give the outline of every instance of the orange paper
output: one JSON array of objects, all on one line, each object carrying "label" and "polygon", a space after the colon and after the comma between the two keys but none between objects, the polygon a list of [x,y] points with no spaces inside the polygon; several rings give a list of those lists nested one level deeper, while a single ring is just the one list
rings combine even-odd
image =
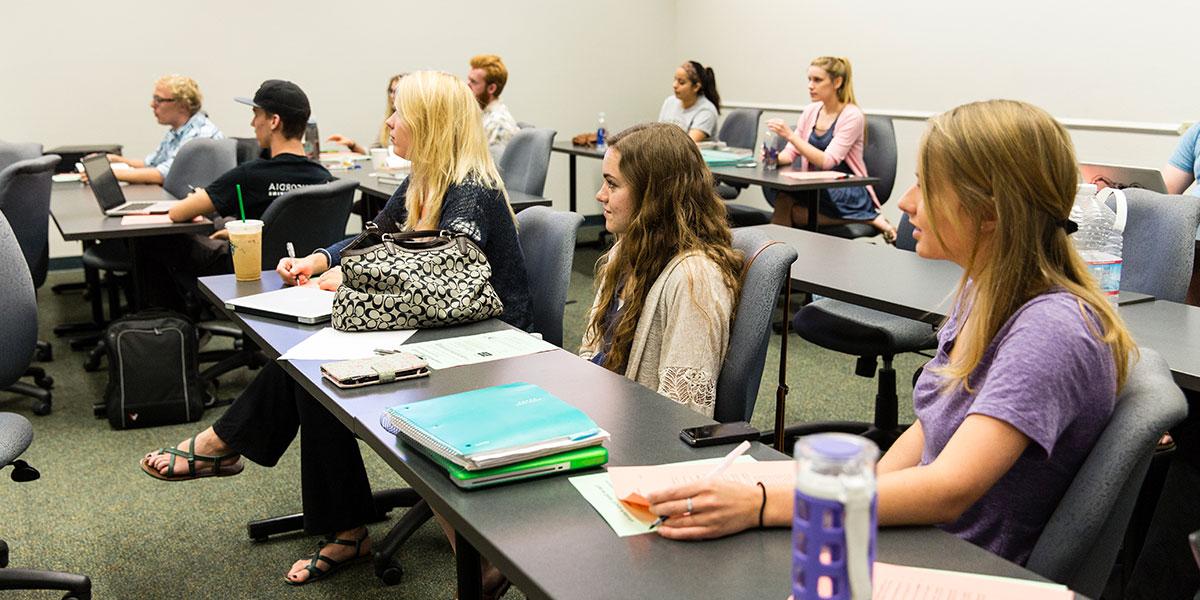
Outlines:
[{"label": "orange paper", "polygon": [[[648,466],[609,467],[608,472],[617,498],[628,505],[639,507],[650,506],[644,494],[651,491],[695,482],[708,475],[714,468],[714,463],[680,463]],[[756,461],[752,460],[734,462],[719,477],[723,479],[744,482],[753,486],[758,480],[768,485],[779,484],[790,486],[795,484],[795,466],[792,460],[772,461]]]}]

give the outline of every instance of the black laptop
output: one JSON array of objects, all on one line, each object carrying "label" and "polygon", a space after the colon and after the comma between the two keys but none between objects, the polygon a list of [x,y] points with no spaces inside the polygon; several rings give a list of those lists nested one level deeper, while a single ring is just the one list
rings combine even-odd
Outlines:
[{"label": "black laptop", "polygon": [[[179,200],[169,200],[138,202],[128,202],[105,154],[96,154],[82,160],[93,193],[103,213],[110,216],[164,214]],[[167,192],[163,190],[164,197],[171,197]]]}]

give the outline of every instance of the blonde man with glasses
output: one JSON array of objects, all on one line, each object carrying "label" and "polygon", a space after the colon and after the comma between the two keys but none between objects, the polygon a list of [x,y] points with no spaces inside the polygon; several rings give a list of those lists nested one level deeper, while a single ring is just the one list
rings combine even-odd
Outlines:
[{"label": "blonde man with glasses", "polygon": [[180,75],[166,75],[156,81],[150,105],[159,124],[170,127],[155,151],[142,160],[108,154],[109,162],[126,164],[131,168],[114,171],[118,180],[134,183],[162,184],[172,165],[179,148],[189,140],[198,138],[223,139],[223,134],[201,109],[202,96],[197,84],[193,79]]}]

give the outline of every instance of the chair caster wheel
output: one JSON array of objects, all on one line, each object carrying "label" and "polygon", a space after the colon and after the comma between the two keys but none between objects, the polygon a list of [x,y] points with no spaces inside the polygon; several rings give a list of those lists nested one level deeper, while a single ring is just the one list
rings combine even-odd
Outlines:
[{"label": "chair caster wheel", "polygon": [[53,353],[52,348],[48,346],[44,347],[39,346],[35,350],[34,356],[36,361],[43,362],[49,362],[53,360]]},{"label": "chair caster wheel", "polygon": [[54,379],[49,375],[39,378],[35,378],[34,383],[39,387],[46,390],[52,390],[54,383]]},{"label": "chair caster wheel", "polygon": [[51,401],[47,400],[45,401],[36,401],[33,403],[32,410],[35,415],[40,416],[45,416],[50,414],[52,410],[52,406]]},{"label": "chair caster wheel", "polygon": [[96,356],[95,358],[89,357],[85,362],[83,366],[84,370],[88,372],[95,372],[100,370],[100,357]]},{"label": "chair caster wheel", "polygon": [[378,564],[376,567],[376,574],[385,586],[392,586],[400,583],[403,577],[403,568],[398,559],[392,558],[387,565],[381,568]]}]

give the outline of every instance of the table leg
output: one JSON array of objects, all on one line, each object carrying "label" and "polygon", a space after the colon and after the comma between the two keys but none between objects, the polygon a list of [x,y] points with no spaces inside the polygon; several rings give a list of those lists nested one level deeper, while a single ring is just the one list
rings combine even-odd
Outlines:
[{"label": "table leg", "polygon": [[129,238],[127,241],[131,264],[131,269],[130,276],[132,289],[132,293],[130,299],[130,313],[136,312],[145,306],[145,291],[148,287],[147,282],[143,281],[144,273],[144,269],[140,269],[139,258],[139,245],[138,238]]},{"label": "table leg", "polygon": [[572,212],[577,212],[576,193],[577,172],[576,171],[576,156],[573,154],[568,155],[569,173],[569,210]]},{"label": "table leg", "polygon": [[775,422],[775,448],[781,452],[785,452],[786,424],[786,401],[789,390],[786,380],[786,368],[788,340],[790,332],[790,318],[791,282],[789,277],[784,283],[783,303],[782,307],[783,325],[781,333],[780,358],[778,372],[778,383],[776,395]]},{"label": "table leg", "polygon": [[455,536],[456,568],[457,576],[458,600],[480,600],[482,596],[482,576],[480,564],[480,554],[462,534],[456,531]]},{"label": "table leg", "polygon": [[814,232],[818,230],[819,190],[813,190],[804,192],[808,210],[808,220],[806,224],[806,229]]}]

